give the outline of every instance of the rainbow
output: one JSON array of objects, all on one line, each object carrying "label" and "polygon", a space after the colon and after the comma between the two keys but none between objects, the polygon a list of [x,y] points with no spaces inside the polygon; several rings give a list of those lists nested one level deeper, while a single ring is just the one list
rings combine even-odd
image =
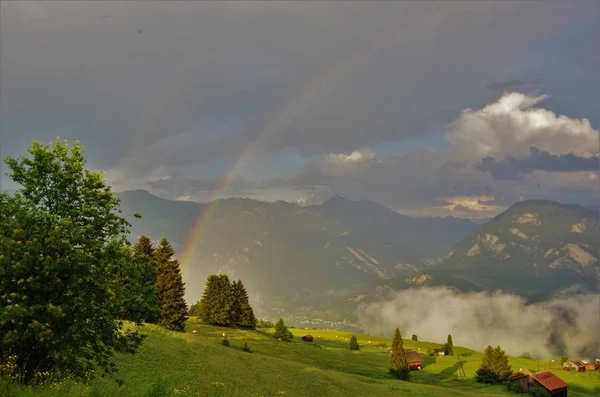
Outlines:
[{"label": "rainbow", "polygon": [[312,79],[277,112],[275,116],[268,121],[261,132],[241,152],[231,169],[220,179],[217,188],[213,190],[211,197],[194,223],[194,225],[185,242],[179,260],[183,271],[193,261],[194,245],[201,239],[208,223],[218,205],[217,200],[221,195],[235,180],[246,165],[249,159],[260,150],[261,144],[269,139],[283,127],[299,115],[311,101],[328,87],[332,86],[340,80],[350,68],[355,67],[358,61],[370,59],[374,52],[379,51],[398,37],[398,32],[387,33],[361,50],[355,52],[349,56],[336,60],[328,65],[323,72]]},{"label": "rainbow", "polygon": [[329,85],[331,85],[333,77],[342,75],[344,70],[348,67],[348,62],[333,62],[325,71],[314,78],[296,95],[278,112],[276,116],[268,121],[262,131],[243,149],[231,169],[223,177],[219,178],[219,185],[214,189],[210,199],[194,223],[193,227],[184,244],[180,259],[182,269],[186,268],[193,259],[194,246],[202,237],[207,224],[218,205],[218,199],[221,195],[235,180],[246,165],[249,159],[260,150],[261,144],[271,137],[284,126],[298,116],[313,99]]}]

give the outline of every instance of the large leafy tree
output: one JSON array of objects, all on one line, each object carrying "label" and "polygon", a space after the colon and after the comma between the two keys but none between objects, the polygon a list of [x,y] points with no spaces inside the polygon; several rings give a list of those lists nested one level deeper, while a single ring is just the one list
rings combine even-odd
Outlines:
[{"label": "large leafy tree", "polygon": [[234,311],[236,318],[236,324],[239,326],[244,328],[255,329],[256,325],[256,319],[252,307],[250,306],[248,294],[241,280],[236,281],[232,285],[234,293]]},{"label": "large leafy tree", "polygon": [[0,194],[0,363],[5,363],[12,357],[16,357],[17,372],[25,382],[32,380],[37,372],[69,373],[78,377],[89,377],[96,368],[109,373],[113,367],[111,357],[115,351],[135,352],[143,337],[137,331],[125,330],[122,321],[115,321],[126,312],[129,319],[139,324],[143,319],[133,300],[123,304],[129,290],[122,287],[119,282],[128,277],[130,287],[135,286],[136,265],[126,247],[129,224],[118,209],[118,200],[104,181],[103,174],[84,169],[86,160],[82,146],[76,140],[72,146],[57,138],[55,142],[47,144],[34,142],[28,150],[30,157],[8,158],[4,160],[10,171],[7,175],[21,187],[15,195]]},{"label": "large leafy tree", "polygon": [[236,319],[234,313],[236,302],[232,286],[228,276],[224,274],[219,275],[211,275],[207,278],[206,285],[203,295],[200,302],[199,314],[201,321],[210,324],[222,326],[227,326],[235,324]]},{"label": "large leafy tree", "polygon": [[403,342],[399,328],[397,328],[393,339],[389,367],[389,372],[398,379],[405,380],[409,380],[409,370],[408,363],[405,350],[403,346]]},{"label": "large leafy tree", "polygon": [[158,274],[157,279],[158,295],[161,309],[160,324],[169,329],[177,331],[183,331],[185,322],[187,319],[187,304],[184,299],[185,291],[185,285],[182,278],[179,262],[172,257],[175,253],[173,248],[166,238],[163,238],[154,252],[154,257],[158,265]]}]

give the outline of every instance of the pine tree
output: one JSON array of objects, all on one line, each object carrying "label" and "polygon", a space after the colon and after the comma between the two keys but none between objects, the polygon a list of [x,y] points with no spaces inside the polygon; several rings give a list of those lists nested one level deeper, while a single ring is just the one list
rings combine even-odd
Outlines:
[{"label": "pine tree", "polygon": [[394,336],[392,344],[392,348],[389,367],[389,372],[398,379],[405,380],[409,380],[409,371],[408,364],[405,351],[403,346],[403,342],[399,328],[397,328]]},{"label": "pine tree", "polygon": [[446,354],[447,355],[453,355],[453,340],[451,335],[448,335],[447,338],[447,342],[445,346]]},{"label": "pine tree", "polygon": [[357,337],[353,335],[354,336],[351,336],[349,344],[350,348],[350,350],[360,350],[359,343],[358,345]]},{"label": "pine tree", "polygon": [[233,298],[232,300],[231,315],[232,324],[240,326],[241,312],[241,305],[240,298],[241,300],[240,291],[238,285],[238,281],[234,280],[231,285],[231,290]]},{"label": "pine tree", "polygon": [[289,331],[286,325],[284,320],[281,318],[279,318],[276,323],[275,326],[275,330],[274,337],[285,341],[289,341],[293,338],[293,334]]},{"label": "pine tree", "polygon": [[234,295],[232,285],[227,275],[210,275],[207,280],[205,289],[200,303],[199,316],[202,322],[213,325],[228,326],[235,324],[234,311]]},{"label": "pine tree", "polygon": [[148,307],[150,308],[146,316],[146,322],[151,323],[155,323],[159,321],[161,314],[161,310],[157,287],[158,266],[154,258],[155,247],[149,238],[144,235],[141,235],[132,247],[134,253],[134,257],[139,258],[141,262],[146,262],[146,268],[141,280],[142,284],[152,288],[154,291],[148,299]]},{"label": "pine tree", "polygon": [[418,338],[416,334],[413,334],[411,339],[414,341],[418,341]]},{"label": "pine tree", "polygon": [[146,236],[145,235],[141,235],[140,237],[139,235],[137,242],[133,245],[133,249],[136,253],[143,254],[149,257],[153,257],[154,255],[155,248],[153,244],[150,239]]},{"label": "pine tree", "polygon": [[187,319],[187,305],[184,299],[185,289],[185,285],[182,279],[179,262],[172,258],[175,252],[171,245],[164,237],[154,252],[154,257],[158,264],[158,274],[157,281],[158,293],[161,309],[161,317],[159,323],[168,329],[179,331],[183,331],[185,322]]},{"label": "pine tree", "polygon": [[495,384],[504,382],[512,372],[512,370],[505,352],[498,345],[495,349],[489,346],[485,350],[481,365],[480,366],[476,373],[476,381],[482,383]]},{"label": "pine tree", "polygon": [[237,304],[234,306],[235,310],[239,310],[239,315],[237,325],[244,328],[255,329],[256,325],[256,319],[252,307],[250,306],[249,299],[247,292],[241,280],[238,280],[235,284],[235,291],[234,295],[237,300]]},{"label": "pine tree", "polygon": [[498,345],[494,350],[493,354],[493,358],[494,366],[493,368],[499,383],[506,381],[508,377],[512,374],[512,369],[509,363],[508,358],[504,350]]}]

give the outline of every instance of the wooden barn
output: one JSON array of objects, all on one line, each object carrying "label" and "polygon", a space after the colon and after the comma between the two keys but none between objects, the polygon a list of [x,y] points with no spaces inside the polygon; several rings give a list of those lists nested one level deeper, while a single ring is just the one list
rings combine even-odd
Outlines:
[{"label": "wooden barn", "polygon": [[445,356],[445,349],[441,348],[439,349],[433,349],[433,356]]},{"label": "wooden barn", "polygon": [[406,358],[409,366],[409,370],[421,370],[422,364],[422,359],[419,354],[415,351],[411,350],[406,350]]},{"label": "wooden barn", "polygon": [[585,372],[586,368],[586,363],[585,365],[582,361],[574,360],[570,360],[563,363],[563,369],[567,371]]},{"label": "wooden barn", "polygon": [[568,390],[568,384],[558,377],[551,372],[547,371],[536,373],[530,375],[530,379],[532,380],[532,384],[536,384],[540,386],[548,391],[551,397],[567,397]]},{"label": "wooden barn", "polygon": [[547,371],[536,373],[531,373],[528,371],[521,371],[513,373],[509,378],[508,382],[511,389],[518,385],[524,390],[532,392],[536,386],[545,389],[551,397],[567,397],[568,389],[568,384],[552,373]]}]

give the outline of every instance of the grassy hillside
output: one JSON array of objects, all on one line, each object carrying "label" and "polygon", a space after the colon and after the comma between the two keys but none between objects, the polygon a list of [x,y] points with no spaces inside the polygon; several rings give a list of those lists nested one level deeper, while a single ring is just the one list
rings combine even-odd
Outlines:
[{"label": "grassy hillside", "polygon": [[[376,344],[391,345],[391,339],[379,338],[366,335],[357,335],[361,348],[359,352],[350,352],[347,340],[351,334],[338,331],[291,329],[296,338],[290,343],[278,341],[261,333],[200,325],[191,320],[187,325],[185,333],[170,332],[154,326],[145,326],[149,337],[136,355],[118,355],[117,360],[119,371],[117,377],[126,382],[120,387],[112,379],[98,379],[88,385],[67,382],[53,383],[42,389],[35,390],[14,388],[4,389],[0,379],[0,392],[9,397],[18,396],[173,396],[181,395],[196,396],[393,396],[400,395],[426,397],[449,396],[512,396],[501,386],[486,386],[475,383],[472,379],[481,359],[481,354],[455,346],[455,353],[460,353],[468,380],[457,379],[456,357],[425,357],[423,371],[413,372],[410,383],[393,379],[387,375],[388,354],[385,347]],[[597,396],[600,391],[600,373],[567,373],[556,369],[557,374],[569,383],[569,396]],[[537,361],[525,359],[511,359],[512,368],[537,369]],[[429,346],[439,346],[425,342],[415,342],[406,340],[405,347],[425,352]],[[312,344],[302,342],[299,337],[309,333],[316,338]],[[220,344],[223,331],[229,337],[232,346],[226,347]],[[244,342],[248,342],[252,350],[250,354],[241,350]],[[547,369],[547,363],[540,363],[540,369]]]}]

